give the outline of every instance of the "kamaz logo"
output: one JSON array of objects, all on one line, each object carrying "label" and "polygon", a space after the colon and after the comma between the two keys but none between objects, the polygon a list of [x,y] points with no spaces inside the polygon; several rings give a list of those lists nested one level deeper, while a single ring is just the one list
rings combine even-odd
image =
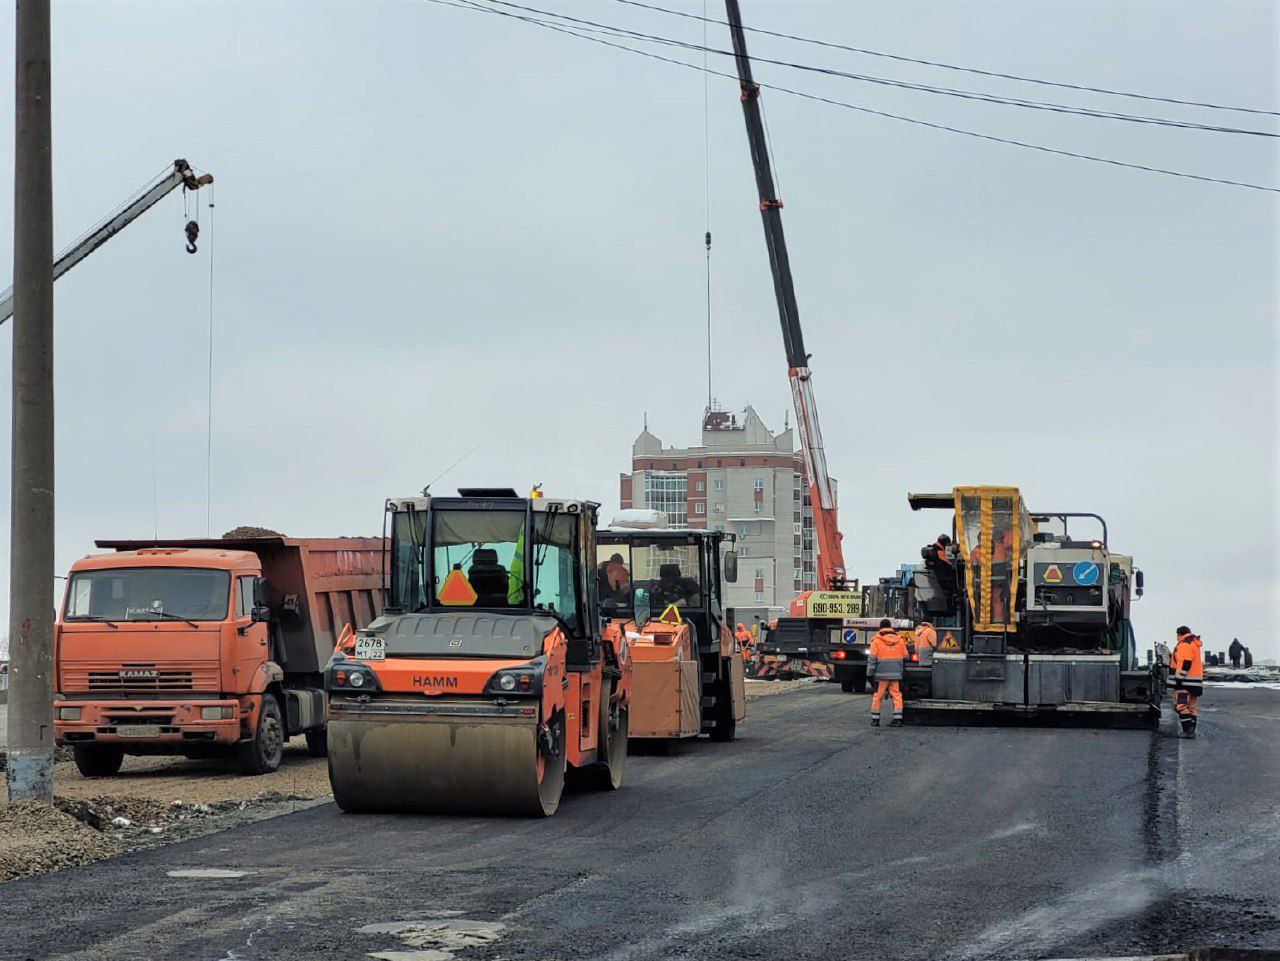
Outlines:
[{"label": "kamaz logo", "polygon": [[158,669],[120,669],[119,674],[120,680],[151,680],[158,679],[159,675]]},{"label": "kamaz logo", "polygon": [[413,679],[413,687],[431,689],[457,688],[459,683],[458,677],[429,677],[415,676]]}]

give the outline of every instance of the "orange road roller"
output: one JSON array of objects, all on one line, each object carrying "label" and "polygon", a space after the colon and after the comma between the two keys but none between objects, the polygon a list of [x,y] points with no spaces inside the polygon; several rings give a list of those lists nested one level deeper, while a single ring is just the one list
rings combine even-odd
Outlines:
[{"label": "orange road roller", "polygon": [[387,607],[368,627],[342,637],[326,669],[325,684],[329,696],[328,771],[336,803],[346,812],[392,811],[550,816],[557,809],[567,777],[602,790],[616,789],[623,783],[633,669],[626,637],[602,632],[595,575],[597,503],[547,498],[535,490],[527,499],[506,488],[464,488],[456,498],[427,496],[388,500],[386,507],[389,534]]},{"label": "orange road roller", "polygon": [[716,531],[670,528],[662,511],[624,510],[597,536],[596,577],[603,615],[607,620],[605,632],[617,644],[628,642],[634,673],[629,734],[632,742],[646,742],[660,749],[673,740],[708,734],[713,740],[731,741],[746,713],[743,651],[732,627],[732,616],[723,608],[723,582],[736,582],[737,554],[732,549],[734,535]]}]

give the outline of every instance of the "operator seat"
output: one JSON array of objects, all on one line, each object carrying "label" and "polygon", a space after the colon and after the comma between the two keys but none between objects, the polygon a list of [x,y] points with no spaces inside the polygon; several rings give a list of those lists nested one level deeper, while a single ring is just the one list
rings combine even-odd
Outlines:
[{"label": "operator seat", "polygon": [[497,551],[489,548],[478,548],[473,552],[471,565],[468,571],[468,579],[477,596],[476,607],[508,607],[509,578],[507,569],[498,563]]}]

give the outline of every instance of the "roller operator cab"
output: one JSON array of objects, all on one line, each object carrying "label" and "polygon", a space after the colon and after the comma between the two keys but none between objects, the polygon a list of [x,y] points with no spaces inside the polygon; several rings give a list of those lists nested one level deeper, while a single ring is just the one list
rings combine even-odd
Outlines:
[{"label": "roller operator cab", "polygon": [[73,563],[56,629],[55,741],[73,748],[77,765],[86,776],[106,776],[118,771],[125,755],[235,756],[246,773],[266,773],[280,764],[286,739],[303,733],[312,753],[323,754],[325,743],[324,665],[345,625],[359,627],[373,619],[379,606],[383,543],[379,538],[300,539],[276,536],[148,542],[98,541],[116,552],[87,556]]},{"label": "roller operator cab", "polygon": [[595,572],[597,505],[592,502],[517,495],[511,489],[462,489],[457,497],[420,497],[390,500],[385,507],[390,539],[387,607],[382,617],[340,641],[325,674],[330,701],[329,774],[337,804],[348,812],[383,810],[549,815],[556,811],[567,775],[604,790],[620,787],[625,763],[632,667],[626,640],[603,632]]},{"label": "roller operator cab", "polygon": [[953,510],[956,549],[945,578],[932,566],[913,573],[915,617],[933,622],[939,643],[931,666],[908,665],[906,673],[907,718],[940,717],[952,712],[1094,722],[1157,724],[1163,688],[1160,665],[1139,665],[1130,617],[1131,600],[1142,595],[1142,577],[1131,557],[1111,551],[1106,524],[1099,515],[1068,512],[1029,513],[1016,487],[957,487],[949,494],[911,494],[908,499],[913,509],[934,508]]},{"label": "roller operator cab", "polygon": [[611,526],[598,533],[596,560],[597,588],[608,635],[629,646],[634,672],[629,734],[632,740],[659,744],[706,733],[714,740],[730,741],[746,714],[744,653],[734,631],[731,612],[724,609],[722,583],[737,581],[737,555],[731,548],[735,535],[721,532],[667,527],[666,515],[656,511],[627,510],[615,517]]}]

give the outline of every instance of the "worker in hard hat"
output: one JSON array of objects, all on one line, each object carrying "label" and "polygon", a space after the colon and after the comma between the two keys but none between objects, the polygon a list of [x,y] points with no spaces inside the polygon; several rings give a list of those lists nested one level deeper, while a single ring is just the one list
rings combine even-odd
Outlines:
[{"label": "worker in hard hat", "polygon": [[1173,700],[1183,733],[1189,737],[1195,737],[1196,732],[1198,699],[1203,689],[1203,668],[1201,639],[1185,626],[1179,626],[1176,631],[1177,641],[1170,658],[1170,672],[1168,686],[1174,690]]},{"label": "worker in hard hat", "polygon": [[914,633],[914,643],[916,659],[921,667],[927,667],[932,665],[934,651],[937,645],[937,637],[935,628],[929,620],[923,620],[916,627]]},{"label": "worker in hard hat", "polygon": [[874,680],[876,685],[871,704],[871,722],[873,727],[880,727],[882,702],[886,691],[890,694],[893,704],[892,726],[901,726],[903,715],[903,699],[900,683],[904,676],[904,663],[907,657],[906,642],[894,628],[888,618],[879,621],[879,630],[873,638],[869,649],[867,673],[868,679]]},{"label": "worker in hard hat", "polygon": [[753,639],[751,632],[746,627],[742,622],[736,624],[735,637],[741,649],[744,654],[749,654]]},{"label": "worker in hard hat", "polygon": [[631,580],[629,572],[626,568],[622,554],[614,553],[603,565],[604,578],[609,588],[615,592],[621,593],[629,589]]}]

